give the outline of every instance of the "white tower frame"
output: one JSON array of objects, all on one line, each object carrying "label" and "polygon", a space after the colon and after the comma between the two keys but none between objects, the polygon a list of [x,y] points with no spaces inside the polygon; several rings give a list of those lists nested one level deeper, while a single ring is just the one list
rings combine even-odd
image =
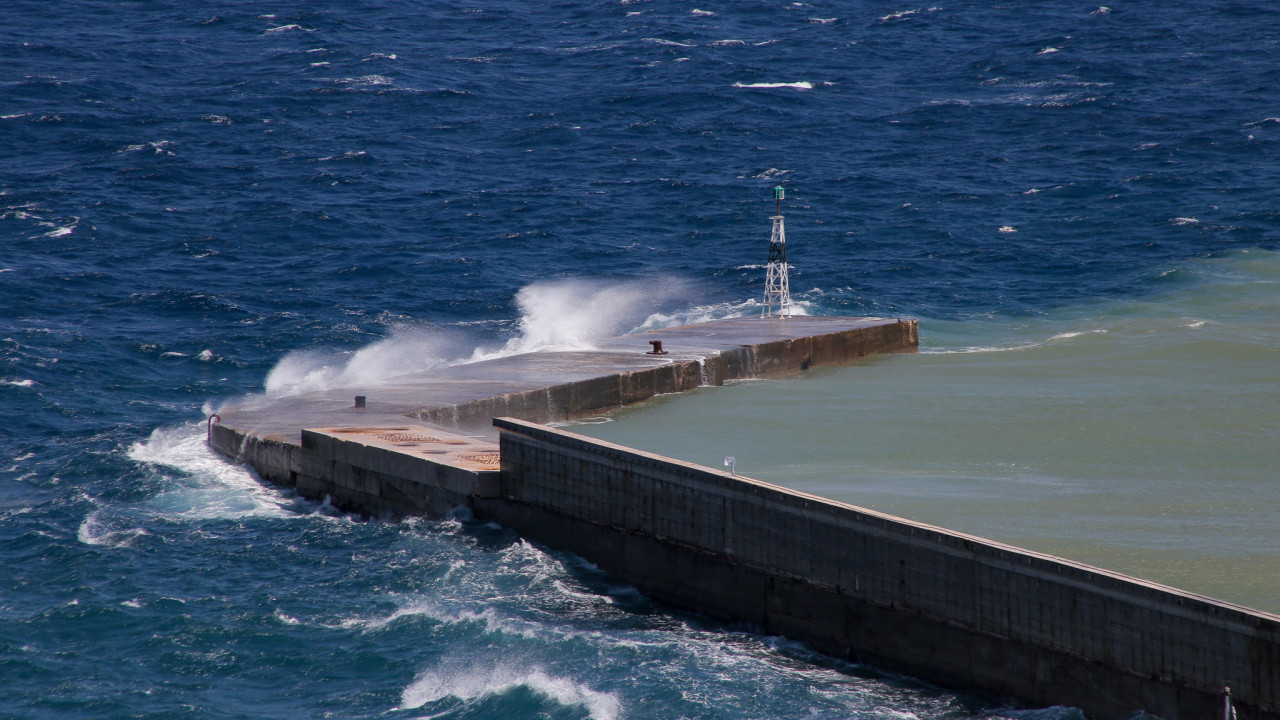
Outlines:
[{"label": "white tower frame", "polygon": [[774,189],[776,205],[776,215],[771,217],[772,223],[769,258],[766,274],[766,284],[761,317],[778,317],[784,319],[791,317],[793,313],[793,305],[789,290],[788,266],[786,258],[786,244],[784,218],[780,210],[781,200],[785,198],[785,190],[781,185]]}]

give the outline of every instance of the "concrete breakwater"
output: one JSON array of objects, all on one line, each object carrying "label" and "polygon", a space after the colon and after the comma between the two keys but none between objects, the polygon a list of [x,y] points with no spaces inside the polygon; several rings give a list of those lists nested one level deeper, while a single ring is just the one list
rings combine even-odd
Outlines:
[{"label": "concrete breakwater", "polygon": [[[1280,618],[1077,564],[532,424],[592,415],[657,394],[744,377],[773,377],[871,354],[915,349],[915,322],[814,318],[773,321],[750,318],[619,338],[590,353],[540,353],[467,366],[369,391],[366,408],[353,407],[351,389],[282,400],[249,399],[220,410],[221,423],[211,426],[212,446],[251,465],[265,478],[316,498],[328,496],[337,507],[375,515],[441,514],[462,504],[549,547],[578,553],[659,600],[803,640],[832,655],[862,659],[955,686],[980,689],[1032,703],[1077,705],[1096,718],[1120,718],[1140,709],[1174,720],[1220,716],[1222,686],[1231,685],[1242,719],[1280,718]],[[652,341],[663,341],[669,355],[646,355]]]},{"label": "concrete breakwater", "polygon": [[823,652],[900,670],[951,686],[976,688],[1038,705],[1073,704],[1095,718],[1124,718],[1140,710],[1172,720],[1221,718],[1223,686],[1230,686],[1241,718],[1280,718],[1280,617],[1198,596],[1090,566],[1036,553],[526,422],[498,418],[502,463],[499,485],[473,501],[477,511],[546,546],[571,550],[664,602],[805,641]]},{"label": "concrete breakwater", "polygon": [[[503,415],[538,422],[566,421],[600,414],[665,393],[675,393],[741,379],[778,377],[881,353],[915,351],[919,330],[915,320],[867,318],[796,317],[788,319],[736,318],[634,334],[606,340],[590,350],[527,353],[398,376],[393,383],[366,387],[346,387],[287,397],[250,396],[224,404],[210,421],[210,444],[221,453],[249,464],[266,480],[322,496],[332,484],[323,474],[313,475],[301,432],[305,428],[382,428],[389,434],[414,432],[432,438],[442,429],[458,434],[496,438],[491,419]],[[371,514],[425,512],[427,508],[388,500],[369,505],[363,496],[347,498],[340,489],[331,493],[336,506]],[[433,430],[411,430],[404,427],[415,420],[432,424]],[[315,479],[315,489],[305,485]]]}]

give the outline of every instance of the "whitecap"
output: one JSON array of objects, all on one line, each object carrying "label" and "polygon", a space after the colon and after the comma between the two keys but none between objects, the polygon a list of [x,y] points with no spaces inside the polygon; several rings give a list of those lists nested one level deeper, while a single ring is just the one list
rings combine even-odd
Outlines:
[{"label": "whitecap", "polygon": [[304,32],[312,32],[313,30],[305,28],[297,24],[289,24],[285,25],[269,28],[264,33],[275,33],[293,30],[296,30]]},{"label": "whitecap", "polygon": [[101,510],[93,510],[81,523],[77,532],[77,538],[82,544],[112,548],[128,547],[138,538],[148,534],[146,530],[141,528],[129,528],[118,530],[110,528],[101,518]]},{"label": "whitecap", "polygon": [[407,602],[386,616],[370,618],[349,618],[341,621],[340,626],[345,629],[359,629],[369,632],[379,631],[389,627],[406,618],[424,617],[444,625],[467,625],[476,624],[482,626],[485,634],[502,634],[532,639],[547,635],[549,631],[547,627],[538,623],[502,615],[492,607],[485,607],[478,611],[470,609],[450,609],[440,600],[423,596]]},{"label": "whitecap", "polygon": [[401,708],[417,708],[450,696],[466,701],[491,695],[501,694],[518,687],[524,687],[566,706],[585,706],[593,720],[615,720],[620,716],[621,704],[615,694],[598,692],[584,685],[565,678],[550,675],[540,668],[529,669],[510,667],[501,664],[487,667],[472,665],[457,667],[442,667],[422,672],[402,693]]},{"label": "whitecap", "polygon": [[160,357],[165,358],[178,358],[187,357],[188,355],[184,353],[173,351],[168,351],[161,354]]},{"label": "whitecap", "polygon": [[196,355],[196,359],[204,362],[208,362],[214,360],[214,356],[211,350],[205,349]]},{"label": "whitecap", "polygon": [[32,387],[35,385],[35,381],[31,379],[7,379],[2,382],[8,385],[19,387]]},{"label": "whitecap", "polygon": [[352,78],[343,78],[335,80],[334,83],[341,84],[363,86],[372,86],[389,85],[393,83],[393,80],[385,76],[374,74]]},{"label": "whitecap", "polygon": [[944,355],[955,354],[1010,352],[1023,351],[1040,347],[1040,343],[1028,343],[1024,344],[989,346],[974,346],[955,348],[920,348],[919,353],[923,355],[928,354]]},{"label": "whitecap", "polygon": [[1037,52],[1036,55],[1045,55],[1060,52],[1062,48],[1054,47],[1047,47]]},{"label": "whitecap", "polygon": [[1064,332],[1055,334],[1048,338],[1047,342],[1070,339],[1091,334],[1107,334],[1109,330],[1103,329],[1096,329],[1085,331],[1076,331]]},{"label": "whitecap", "polygon": [[1015,227],[1007,225],[998,227],[998,232],[1003,233],[1015,233],[1018,231]]},{"label": "whitecap", "polygon": [[646,38],[646,41],[651,42],[655,44],[689,48],[697,46],[695,44],[685,43],[659,38]]},{"label": "whitecap", "polygon": [[713,16],[717,14],[715,12],[698,9],[694,8],[689,14],[697,16]]},{"label": "whitecap", "polygon": [[1193,217],[1175,217],[1170,221],[1175,225],[1181,226],[1199,224],[1199,220]]},{"label": "whitecap", "polygon": [[1109,14],[1112,12],[1110,8],[1106,6],[1100,6],[1090,14],[1097,15],[1104,15]]},{"label": "whitecap", "polygon": [[906,18],[918,14],[920,11],[916,9],[914,10],[907,10],[894,12],[879,18],[882,21],[892,21]]},{"label": "whitecap", "polygon": [[711,42],[708,46],[715,47],[736,46],[748,44],[745,41],[733,39],[726,39],[724,40],[719,40]]},{"label": "whitecap", "polygon": [[735,82],[732,87],[760,89],[774,89],[787,88],[801,90],[811,90],[814,86],[813,82],[805,81],[798,82],[781,82],[745,83]]},{"label": "whitecap", "polygon": [[836,22],[838,18],[822,18],[810,17],[812,18],[807,18],[807,22],[815,24],[830,24]]},{"label": "whitecap", "polygon": [[273,616],[276,620],[286,625],[299,625],[300,621],[296,618],[285,613],[281,609],[276,609]]}]

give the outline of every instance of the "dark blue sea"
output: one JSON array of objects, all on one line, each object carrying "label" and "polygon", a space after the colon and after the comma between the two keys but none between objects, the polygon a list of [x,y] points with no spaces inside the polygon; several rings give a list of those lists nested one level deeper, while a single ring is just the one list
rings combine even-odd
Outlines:
[{"label": "dark blue sea", "polygon": [[[1071,708],[1022,708],[815,655],[802,645],[664,609],[574,557],[531,546],[509,531],[467,518],[370,523],[266,485],[203,447],[205,415],[242,394],[287,393],[520,350],[574,346],[633,329],[759,312],[775,186],[784,186],[792,293],[809,314],[921,317],[923,346],[938,352],[1019,342],[1018,329],[1092,322],[1176,293],[1194,293],[1197,314],[1254,327],[1249,381],[1279,397],[1280,339],[1274,323],[1280,268],[1280,10],[1272,2],[821,2],[768,1],[477,2],[9,0],[0,18],[0,717],[13,718],[621,718],[959,720],[991,716],[1051,720],[1077,717]],[[1280,424],[1270,400],[1257,413],[1253,461],[1273,471]],[[1180,380],[1212,376],[1215,363],[1202,357]],[[1254,288],[1249,297],[1209,292],[1220,284]]]}]

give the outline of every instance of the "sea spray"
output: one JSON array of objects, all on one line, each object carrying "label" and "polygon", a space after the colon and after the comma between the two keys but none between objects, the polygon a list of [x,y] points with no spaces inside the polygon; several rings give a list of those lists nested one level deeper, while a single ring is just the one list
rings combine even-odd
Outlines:
[{"label": "sea spray", "polygon": [[353,351],[300,350],[288,353],[269,372],[264,384],[267,396],[290,396],[339,388],[387,386],[412,375],[447,366],[483,361],[534,351],[592,350],[600,341],[641,329],[650,329],[738,314],[736,306],[697,306],[686,310],[695,285],[675,278],[622,282],[603,279],[574,279],[533,283],[520,290],[515,299],[520,313],[519,334],[493,349],[456,329],[403,324],[393,329],[390,336]]}]

